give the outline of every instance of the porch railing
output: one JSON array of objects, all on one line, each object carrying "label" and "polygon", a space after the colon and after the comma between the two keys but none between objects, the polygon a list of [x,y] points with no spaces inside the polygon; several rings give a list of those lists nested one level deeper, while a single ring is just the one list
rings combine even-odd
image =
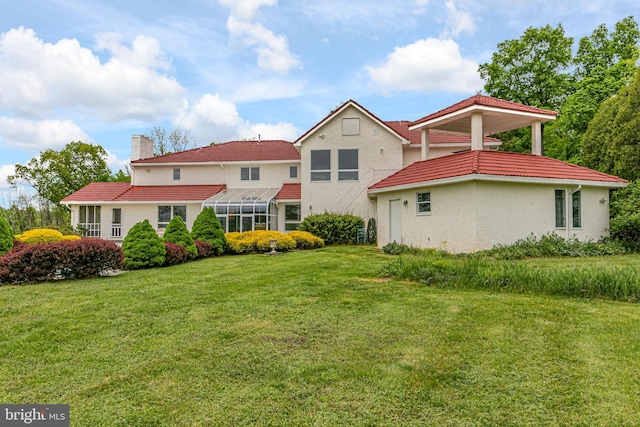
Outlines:
[{"label": "porch railing", "polygon": [[88,237],[100,237],[101,235],[101,223],[79,223],[78,226],[79,229],[83,230],[83,236]]},{"label": "porch railing", "polygon": [[122,224],[112,224],[111,229],[111,237],[114,238],[121,238],[122,236]]}]

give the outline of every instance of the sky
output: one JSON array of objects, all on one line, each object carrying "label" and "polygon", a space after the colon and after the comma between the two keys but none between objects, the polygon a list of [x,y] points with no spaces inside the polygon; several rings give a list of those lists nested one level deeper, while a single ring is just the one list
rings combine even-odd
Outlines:
[{"label": "sky", "polygon": [[351,98],[383,120],[415,120],[482,91],[483,85],[477,66],[490,60],[500,42],[519,38],[527,28],[562,24],[566,34],[576,42],[604,23],[612,30],[614,24],[630,14],[639,20],[640,3],[633,0],[278,0],[24,0],[4,3],[0,15],[0,199],[7,201],[24,189],[11,189],[5,181],[17,164],[25,164],[46,149],[59,150],[72,140],[101,145],[109,153],[108,164],[117,171],[130,159],[131,136],[143,134],[156,125],[169,130],[179,126],[189,130],[197,146],[240,139],[295,139]]}]

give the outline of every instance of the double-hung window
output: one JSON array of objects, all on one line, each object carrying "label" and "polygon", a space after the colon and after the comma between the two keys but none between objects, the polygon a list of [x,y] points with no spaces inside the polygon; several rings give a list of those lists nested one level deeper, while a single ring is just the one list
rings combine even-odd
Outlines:
[{"label": "double-hung window", "polygon": [[338,181],[358,181],[358,149],[339,149],[338,152]]},{"label": "double-hung window", "polygon": [[582,228],[581,219],[581,191],[574,191],[572,194],[572,226],[575,228]]},{"label": "double-hung window", "polygon": [[555,190],[555,228],[562,228],[566,227],[566,203],[565,194],[566,194],[565,190]]},{"label": "double-hung window", "polygon": [[258,181],[260,178],[260,168],[258,167],[242,167],[241,170],[241,180],[244,181]]},{"label": "double-hung window", "polygon": [[430,192],[421,192],[416,194],[417,207],[417,215],[426,215],[431,213],[431,207]]},{"label": "double-hung window", "polygon": [[300,223],[301,217],[301,205],[285,205],[285,231],[297,230]]},{"label": "double-hung window", "polygon": [[311,150],[311,181],[331,181],[331,150]]},{"label": "double-hung window", "polygon": [[158,206],[158,229],[166,228],[171,219],[175,216],[181,216],[182,220],[186,222],[186,206],[182,205],[176,206]]}]

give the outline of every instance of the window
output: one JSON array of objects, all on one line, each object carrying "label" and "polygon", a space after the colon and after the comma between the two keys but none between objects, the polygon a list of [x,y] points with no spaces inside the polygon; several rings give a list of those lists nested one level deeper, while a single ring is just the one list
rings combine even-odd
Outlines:
[{"label": "window", "polygon": [[330,181],[331,177],[330,168],[331,170],[330,150],[311,150],[311,181]]},{"label": "window", "polygon": [[258,167],[242,167],[241,170],[241,180],[244,181],[256,181],[260,179],[260,168]]},{"label": "window", "polygon": [[186,206],[158,206],[158,228],[166,228],[168,224],[173,216],[180,216],[186,223]]},{"label": "window", "polygon": [[88,237],[100,237],[101,219],[101,206],[79,206],[79,220],[78,227],[83,230],[83,236]]},{"label": "window", "polygon": [[358,149],[345,149],[343,150],[338,150],[338,178],[340,181],[351,180],[358,180]]},{"label": "window", "polygon": [[173,179],[176,180],[180,180],[180,175],[181,171],[180,168],[174,168],[173,171]]},{"label": "window", "polygon": [[343,128],[343,136],[356,135],[360,135],[360,123],[359,118],[343,118],[342,122]]},{"label": "window", "polygon": [[290,166],[290,178],[297,178],[298,176],[298,170],[297,166]]},{"label": "window", "polygon": [[111,237],[117,238],[122,237],[122,213],[120,208],[113,208],[112,211]]},{"label": "window", "polygon": [[417,214],[431,214],[430,196],[430,192],[422,192],[416,194],[417,206]]},{"label": "window", "polygon": [[566,227],[566,211],[565,194],[565,190],[555,190],[555,224],[556,228],[562,228]]},{"label": "window", "polygon": [[581,228],[581,191],[576,191],[572,193],[572,226],[575,228]]},{"label": "window", "polygon": [[301,209],[300,205],[285,205],[285,230],[287,231],[296,230],[300,224],[301,214]]}]

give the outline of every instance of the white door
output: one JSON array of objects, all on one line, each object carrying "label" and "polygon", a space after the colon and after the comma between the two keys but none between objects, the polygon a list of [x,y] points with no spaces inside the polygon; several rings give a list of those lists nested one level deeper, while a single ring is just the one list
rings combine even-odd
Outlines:
[{"label": "white door", "polygon": [[402,241],[401,219],[402,213],[401,204],[401,200],[400,199],[396,200],[390,200],[390,205],[389,216],[390,220],[389,227],[389,242],[394,242],[401,243]]}]

